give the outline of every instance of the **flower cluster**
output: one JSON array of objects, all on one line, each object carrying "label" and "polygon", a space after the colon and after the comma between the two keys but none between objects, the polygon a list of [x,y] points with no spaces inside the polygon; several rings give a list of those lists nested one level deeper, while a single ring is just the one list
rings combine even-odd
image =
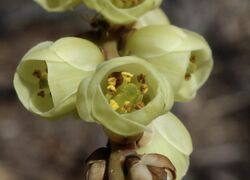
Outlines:
[{"label": "flower cluster", "polygon": [[[181,179],[185,174],[189,165],[189,157],[192,151],[192,143],[189,133],[180,121],[170,111],[175,101],[184,102],[192,100],[196,95],[198,90],[207,80],[212,69],[213,63],[211,50],[204,38],[196,33],[171,25],[167,17],[160,8],[161,0],[62,0],[58,1],[48,0],[35,0],[45,9],[52,12],[71,10],[82,3],[100,13],[100,19],[108,24],[108,28],[102,30],[106,36],[101,37],[100,43],[94,43],[81,37],[64,37],[54,42],[48,41],[40,43],[28,51],[21,60],[14,76],[14,86],[20,100],[26,109],[33,113],[48,119],[57,119],[62,116],[72,114],[77,111],[79,117],[83,120],[100,124],[104,129],[110,141],[120,144],[136,142],[138,147],[137,153],[142,154],[157,153],[169,158],[175,168],[176,174],[176,179]],[[109,41],[113,32],[115,46],[104,47]],[[138,177],[132,173],[137,168],[133,165],[130,176]],[[119,27],[125,27],[126,31],[122,31]],[[175,179],[174,175],[169,179]]]}]

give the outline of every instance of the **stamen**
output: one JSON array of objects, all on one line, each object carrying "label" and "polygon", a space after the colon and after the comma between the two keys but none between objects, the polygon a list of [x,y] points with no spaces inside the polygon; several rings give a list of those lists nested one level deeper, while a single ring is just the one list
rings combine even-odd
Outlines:
[{"label": "stamen", "polygon": [[107,90],[113,94],[115,94],[117,91],[114,85],[108,85],[107,88]]},{"label": "stamen", "polygon": [[190,60],[190,62],[195,63],[196,61],[196,56],[195,55],[191,55]]},{"label": "stamen", "polygon": [[191,78],[191,74],[186,74],[185,76],[185,80],[189,81]]},{"label": "stamen", "polygon": [[134,75],[130,73],[126,72],[122,72],[121,74],[122,76],[124,81],[128,83],[132,81],[131,80]]},{"label": "stamen", "polygon": [[123,82],[123,78],[121,74],[121,72],[114,72],[109,76],[112,77],[116,78],[116,86],[118,86],[122,84]]},{"label": "stamen", "polygon": [[191,76],[197,69],[196,60],[196,56],[195,55],[191,55],[189,64],[184,78],[186,78],[184,79],[188,81],[193,77]]},{"label": "stamen", "polygon": [[116,84],[117,79],[115,77],[112,77],[108,78],[108,85],[110,85],[115,86]]},{"label": "stamen", "polygon": [[43,98],[45,97],[45,91],[41,90],[43,91],[39,91],[37,94],[37,96],[39,96]]},{"label": "stamen", "polygon": [[135,104],[135,109],[137,110],[142,109],[145,105],[143,102],[139,102]]},{"label": "stamen", "polygon": [[146,80],[145,82],[145,75],[141,74],[137,76],[137,81],[140,83],[145,84]]},{"label": "stamen", "polygon": [[143,84],[140,86],[140,90],[142,94],[146,94],[148,91],[148,85],[147,84]]},{"label": "stamen", "polygon": [[115,110],[119,109],[119,107],[118,103],[114,100],[111,99],[110,101],[110,105],[113,110]]},{"label": "stamen", "polygon": [[129,101],[125,101],[121,110],[126,113],[130,112],[132,109],[131,102]]},{"label": "stamen", "polygon": [[42,75],[41,71],[36,69],[37,70],[33,70],[35,71],[31,74],[34,76],[40,79],[41,77],[41,73]]}]

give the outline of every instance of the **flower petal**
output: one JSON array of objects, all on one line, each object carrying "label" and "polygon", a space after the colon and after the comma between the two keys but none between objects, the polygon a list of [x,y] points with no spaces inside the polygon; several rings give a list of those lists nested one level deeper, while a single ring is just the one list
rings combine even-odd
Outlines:
[{"label": "flower petal", "polygon": [[186,39],[186,34],[180,29],[174,26],[170,25],[153,25],[151,26],[145,27],[138,30],[133,33],[129,36],[125,49],[125,54],[128,55],[134,55],[147,59],[155,58],[156,57],[165,55],[167,53],[171,52],[177,48],[182,42],[185,37]]},{"label": "flower petal", "polygon": [[79,85],[82,79],[92,74],[94,72],[85,72],[68,65],[67,63],[61,63],[47,62],[48,72],[48,82],[49,86],[55,106],[57,106],[63,101],[62,97],[67,97],[72,94],[76,92]]},{"label": "flower petal", "polygon": [[156,8],[144,14],[140,17],[139,17],[137,21],[133,27],[136,29],[138,29],[151,25],[159,25],[170,24],[170,22],[168,18],[165,14],[164,11],[159,8]]},{"label": "flower petal", "polygon": [[80,4],[81,0],[35,0],[35,2],[36,2],[40,5],[46,10],[50,12],[60,12],[73,9],[76,5]]},{"label": "flower petal", "polygon": [[50,48],[52,50],[62,59],[69,64],[78,69],[85,71],[93,71],[95,70],[97,65],[102,62],[104,61],[104,57],[102,53],[98,47],[96,45],[89,41],[84,39],[71,37],[65,37],[67,38],[62,38],[56,41]]},{"label": "flower petal", "polygon": [[176,91],[178,90],[183,80],[183,78],[185,75],[190,56],[190,52],[173,52],[171,53],[165,54],[165,55],[153,58],[148,61],[158,70],[159,70],[169,82],[172,86],[173,90]]},{"label": "flower petal", "polygon": [[137,151],[139,154],[143,154],[156,153],[161,154],[169,158],[173,165],[175,166],[177,175],[177,180],[180,180],[186,173],[189,166],[189,157],[182,153],[169,143],[157,130],[153,128],[153,132],[154,132],[152,141],[145,146],[138,149]]},{"label": "flower petal", "polygon": [[104,16],[106,20],[107,20],[112,24],[128,24],[136,21],[139,16],[140,16],[149,10],[154,8],[160,5],[162,1],[163,0],[144,0],[143,2],[136,6],[129,8],[120,8],[114,5],[111,0],[105,0],[107,1],[99,0],[83,0],[84,3],[90,8],[94,9]]},{"label": "flower petal", "polygon": [[190,155],[193,150],[192,143],[192,141],[189,133],[185,127],[177,117],[175,116],[170,112],[166,114],[159,117],[153,121],[154,126],[160,135],[164,138],[173,146],[178,150],[184,154],[186,155]]}]

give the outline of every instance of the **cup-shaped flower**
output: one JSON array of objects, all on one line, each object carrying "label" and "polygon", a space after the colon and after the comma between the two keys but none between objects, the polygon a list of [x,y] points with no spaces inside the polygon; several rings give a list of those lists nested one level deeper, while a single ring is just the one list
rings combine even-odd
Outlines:
[{"label": "cup-shaped flower", "polygon": [[170,25],[154,25],[146,27],[137,30],[128,37],[125,47],[125,55],[135,55],[140,57],[146,59],[168,79],[174,89],[176,101],[188,101],[194,98],[198,89],[202,86],[207,79],[211,71],[213,64],[213,62],[211,50],[205,39],[196,33],[189,31]]},{"label": "cup-shaped flower", "polygon": [[161,4],[162,0],[125,0],[127,1],[121,0],[83,0],[84,4],[89,7],[89,8],[94,9],[99,13],[111,24],[122,24],[120,25],[128,24],[132,23],[136,21],[138,17],[142,15],[148,11],[159,6]]},{"label": "cup-shaped flower", "polygon": [[154,9],[149,11],[144,14],[140,17],[138,19],[133,27],[133,28],[138,29],[148,26],[153,25],[163,25],[170,24],[170,22],[167,16],[161,8],[156,8]]},{"label": "cup-shaped flower", "polygon": [[35,2],[36,2],[46,10],[50,12],[61,12],[69,10],[71,10],[81,3],[83,1],[79,0],[35,0]]},{"label": "cup-shaped flower", "polygon": [[137,151],[140,154],[145,154],[154,153],[161,154],[165,156],[170,159],[176,170],[177,180],[180,180],[186,173],[188,169],[189,165],[189,157],[193,149],[192,145],[192,141],[189,133],[185,127],[178,118],[170,112],[161,116],[156,119],[149,125],[152,131],[151,133],[146,133],[139,142],[138,145],[141,146]]},{"label": "cup-shaped flower", "polygon": [[27,110],[44,117],[51,118],[66,114],[76,108],[75,107],[76,91],[82,79],[91,74],[95,71],[97,64],[101,63],[104,59],[104,58],[99,48],[89,41],[80,38],[66,37],[67,38],[62,38],[54,42],[49,41],[40,43],[28,51],[24,56],[18,66],[14,78],[14,86],[17,94],[20,100]]},{"label": "cup-shaped flower", "polygon": [[[144,60],[133,56],[125,56],[112,59],[101,64],[97,69],[94,75],[83,80],[79,87],[77,95],[77,109],[81,119],[91,122],[96,122],[100,124],[113,135],[116,135],[120,137],[130,137],[135,136],[143,132],[151,121],[160,115],[169,111],[173,103],[173,96],[171,88],[166,79],[153,68],[151,64]],[[110,140],[114,140],[111,136]]]}]

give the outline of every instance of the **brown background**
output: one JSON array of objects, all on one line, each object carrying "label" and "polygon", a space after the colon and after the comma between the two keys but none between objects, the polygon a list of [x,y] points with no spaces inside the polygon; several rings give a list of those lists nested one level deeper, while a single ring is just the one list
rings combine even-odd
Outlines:
[{"label": "brown background", "polygon": [[[211,76],[206,85],[200,90],[196,99],[188,104],[176,104],[174,111],[191,132],[194,145],[194,151],[191,157],[191,166],[185,180],[246,180],[250,179],[249,171],[250,167],[249,117],[250,91],[250,0],[165,0],[162,6],[173,24],[198,32],[206,37],[214,52],[215,66]],[[29,48],[42,41],[49,40],[55,40],[64,36],[73,36],[88,29],[88,25],[84,19],[90,19],[84,8],[78,8],[76,12],[48,14],[32,1],[28,0],[12,0],[10,1],[0,1],[0,129],[0,180],[75,180],[82,179],[81,175],[85,159],[92,150],[105,144],[105,138],[100,127],[75,120],[71,117],[55,122],[48,122],[27,112],[19,102],[15,94],[12,84],[13,74],[20,59]]]}]

